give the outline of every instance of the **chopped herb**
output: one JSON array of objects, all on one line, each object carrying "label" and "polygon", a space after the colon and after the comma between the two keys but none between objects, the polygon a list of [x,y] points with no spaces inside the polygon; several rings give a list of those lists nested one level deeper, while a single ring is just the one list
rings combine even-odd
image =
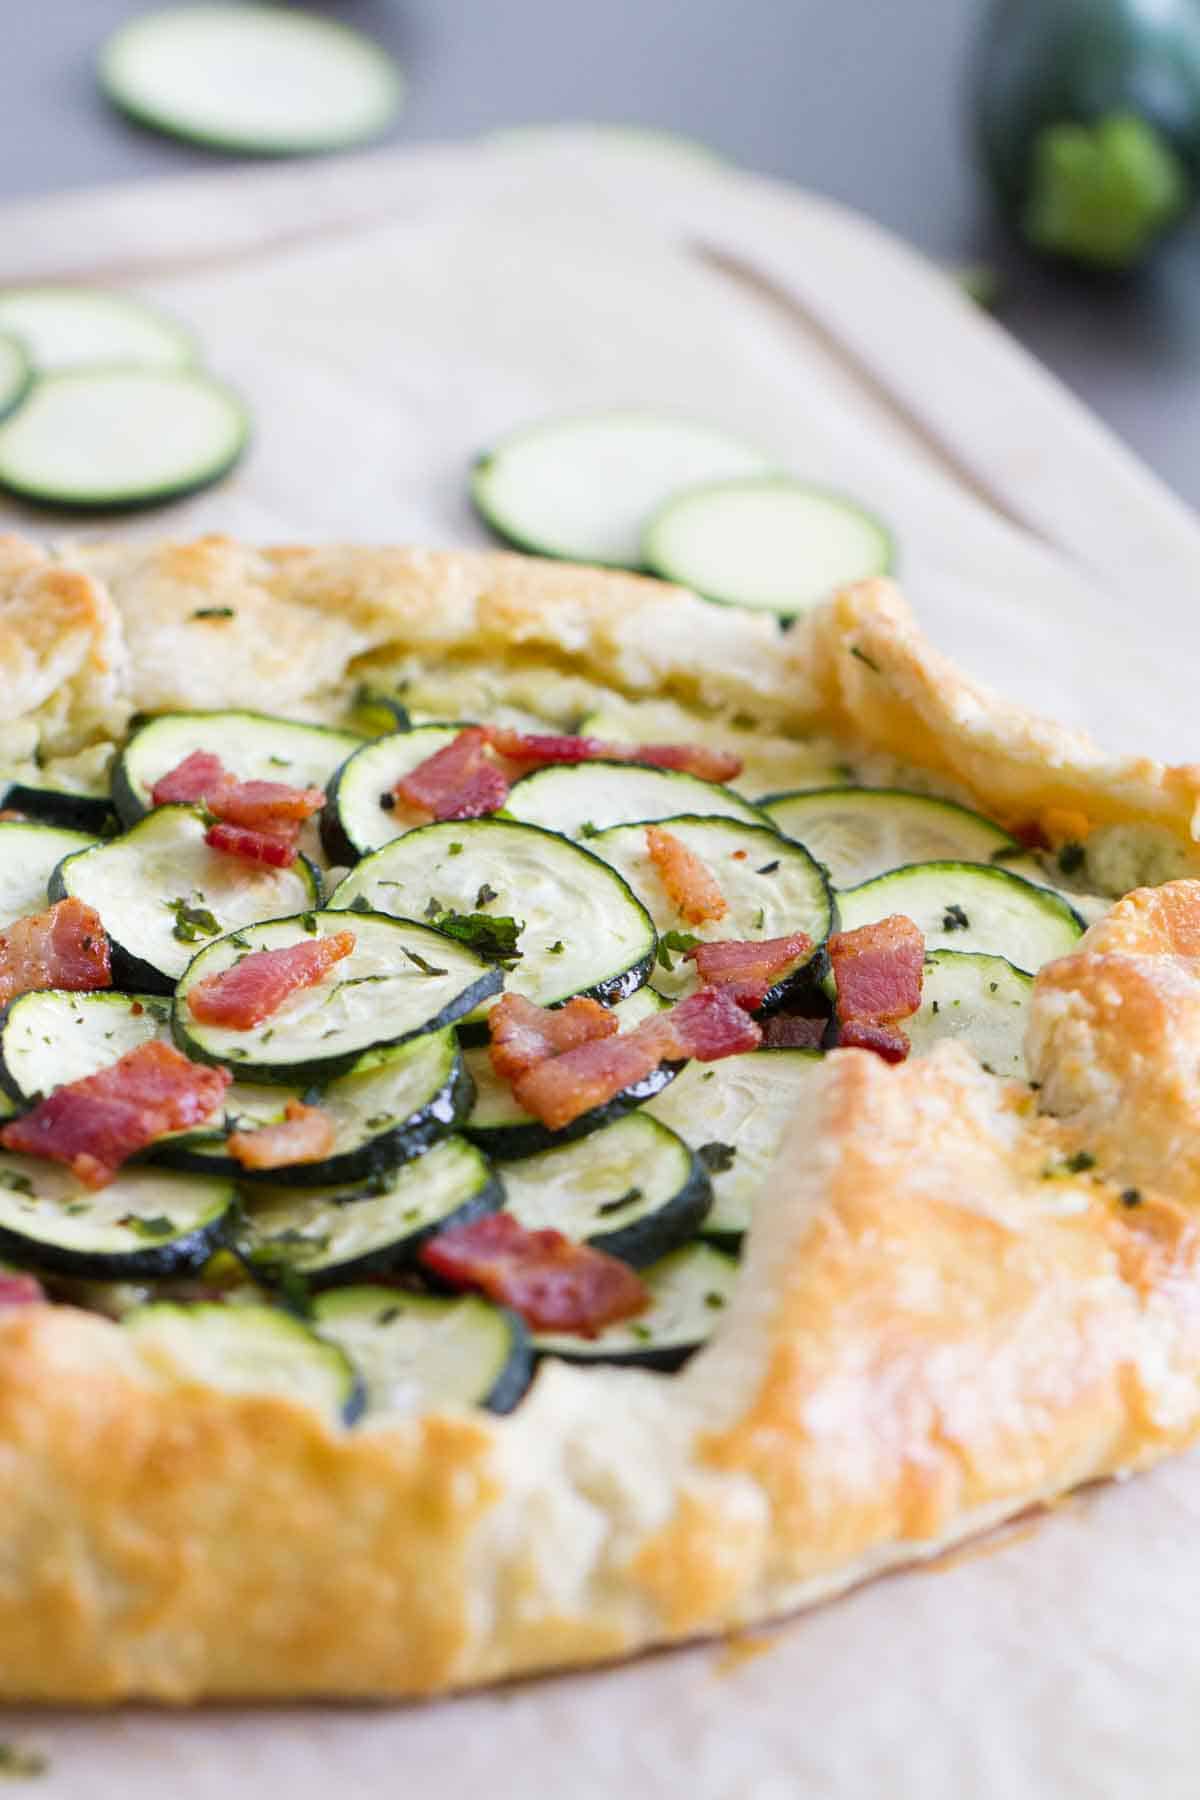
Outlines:
[{"label": "chopped herb", "polygon": [[40,1752],[23,1748],[10,1742],[0,1742],[0,1777],[23,1779],[39,1777],[45,1773],[49,1766],[48,1758]]},{"label": "chopped herb", "polygon": [[990,853],[989,862],[993,864],[1001,864],[1008,861],[1016,860],[1028,854],[1024,846],[1018,843],[1013,843],[1000,846]]},{"label": "chopped herb", "polygon": [[163,903],[175,916],[175,922],[172,932],[173,937],[182,943],[195,943],[207,938],[221,935],[221,926],[213,913],[202,906],[193,905],[181,896]]},{"label": "chopped herb", "polygon": [[710,1173],[720,1173],[728,1171],[734,1164],[737,1152],[734,1145],[715,1140],[699,1146],[698,1155],[705,1169]]},{"label": "chopped herb", "polygon": [[84,1215],[90,1211],[90,1203],[83,1201],[76,1201],[67,1204],[64,1208],[65,1213],[69,1216],[80,1216]]},{"label": "chopped herb", "polygon": [[28,1176],[7,1170],[0,1169],[0,1186],[8,1189],[14,1192],[33,1197],[34,1191],[31,1180]]},{"label": "chopped herb", "polygon": [[649,1342],[652,1338],[652,1333],[649,1327],[639,1322],[635,1322],[630,1326],[631,1335],[642,1342]]},{"label": "chopped herb", "polygon": [[270,1041],[273,1037],[275,1033],[275,1028],[271,1027],[262,1034],[262,1041],[264,1044]]},{"label": "chopped herb", "polygon": [[781,867],[780,859],[776,859],[755,870],[758,875],[766,875],[773,874]]},{"label": "chopped herb", "polygon": [[1064,1166],[1071,1173],[1082,1173],[1095,1167],[1096,1159],[1093,1155],[1085,1150],[1079,1150],[1066,1159]]},{"label": "chopped herb", "polygon": [[951,932],[970,928],[970,919],[959,903],[951,903],[944,911],[942,922],[942,929],[947,932]]},{"label": "chopped herb", "polygon": [[402,954],[424,975],[428,977],[434,977],[446,975],[449,970],[434,965],[418,953],[405,946],[401,946]]},{"label": "chopped herb", "polygon": [[395,1122],[395,1115],[390,1113],[380,1113],[370,1116],[366,1121],[366,1129],[370,1131],[380,1131]]},{"label": "chopped herb", "polygon": [[991,981],[989,984],[989,992],[994,993],[998,991],[999,984],[995,981]]},{"label": "chopped herb", "polygon": [[643,1190],[637,1186],[632,1186],[622,1195],[599,1206],[597,1211],[601,1215],[607,1215],[623,1209],[635,1203],[643,1198]]},{"label": "chopped herb", "polygon": [[517,940],[525,928],[525,922],[506,915],[491,915],[479,912],[464,914],[445,912],[434,920],[437,929],[463,943],[485,959],[510,969],[523,955],[517,947]]},{"label": "chopped herb", "polygon": [[940,1010],[940,1005],[937,999],[933,999],[931,1008],[934,1015],[938,1014]]},{"label": "chopped herb", "polygon": [[270,754],[267,759],[270,765],[277,767],[284,768],[291,766],[291,759],[279,756],[275,754]]},{"label": "chopped herb", "polygon": [[133,1214],[125,1214],[117,1222],[132,1231],[136,1236],[148,1239],[158,1239],[172,1235],[176,1229],[174,1221],[165,1215],[145,1216]]},{"label": "chopped herb", "polygon": [[862,662],[874,672],[879,673],[880,669],[878,664],[856,644],[850,646],[850,654],[858,660]]},{"label": "chopped herb", "polygon": [[349,905],[348,910],[360,914],[369,913],[373,910],[368,900],[362,895],[356,895]]},{"label": "chopped herb", "polygon": [[389,791],[380,795],[379,800],[379,804],[382,810],[389,812],[395,810],[397,803],[397,797],[393,792]]},{"label": "chopped herb", "polygon": [[1141,1204],[1142,1197],[1139,1189],[1135,1187],[1128,1187],[1122,1191],[1119,1197],[1121,1204],[1129,1208],[1134,1208]]},{"label": "chopped herb", "polygon": [[194,620],[225,620],[232,619],[236,616],[235,609],[230,606],[210,606],[197,609],[191,615]]},{"label": "chopped herb", "polygon": [[251,947],[250,940],[239,931],[229,934],[229,942],[237,948],[241,950],[249,950]]},{"label": "chopped herb", "polygon": [[1066,875],[1073,875],[1079,872],[1085,861],[1085,851],[1083,845],[1075,840],[1063,844],[1058,853],[1057,860],[1060,871]]},{"label": "chopped herb", "polygon": [[308,1234],[294,1227],[289,1227],[264,1239],[263,1243],[264,1247],[309,1247],[319,1250],[327,1249],[330,1241],[328,1235]]},{"label": "chopped herb", "polygon": [[560,939],[548,947],[547,954],[558,955],[565,953],[565,943]]},{"label": "chopped herb", "polygon": [[683,954],[695,947],[701,940],[692,934],[675,930],[670,930],[660,935],[657,952],[657,964],[670,973],[675,968],[672,952]]},{"label": "chopped herb", "polygon": [[752,929],[756,930],[762,930],[765,922],[765,908],[758,908],[753,922]]},{"label": "chopped herb", "polygon": [[725,1296],[719,1292],[715,1291],[710,1291],[704,1295],[704,1302],[707,1307],[714,1310],[722,1308],[726,1303]]},{"label": "chopped herb", "polygon": [[[387,982],[393,977],[383,973],[372,973],[360,976],[346,978],[336,983],[336,989],[352,986]],[[264,1034],[264,1043],[269,1034]]]},{"label": "chopped herb", "polygon": [[464,847],[462,841],[452,841],[448,847],[447,852],[448,856],[457,856],[462,853]]},{"label": "chopped herb", "polygon": [[423,912],[423,917],[428,920],[435,920],[442,914],[448,911],[444,904],[435,897],[431,896]]},{"label": "chopped herb", "polygon": [[715,1078],[716,1071],[712,1069],[708,1069],[703,1072],[699,1078],[703,1081],[709,1081]]},{"label": "chopped herb", "polygon": [[315,913],[310,911],[301,915],[301,923],[305,932],[310,935],[316,935],[318,930],[318,922]]},{"label": "chopped herb", "polygon": [[579,836],[585,839],[592,838],[599,834],[600,829],[591,820],[584,820],[579,827]]},{"label": "chopped herb", "polygon": [[390,1306],[381,1311],[376,1317],[375,1323],[379,1326],[385,1326],[392,1323],[401,1316],[402,1309],[398,1306]]},{"label": "chopped herb", "polygon": [[991,1064],[982,1060],[980,1065],[983,1070],[991,1075],[995,1075],[997,1072]]},{"label": "chopped herb", "polygon": [[477,910],[486,906],[499,897],[498,892],[485,881],[478,889],[474,903]]},{"label": "chopped herb", "polygon": [[744,711],[735,712],[729,721],[731,730],[753,731],[758,729],[759,721],[756,716]]}]

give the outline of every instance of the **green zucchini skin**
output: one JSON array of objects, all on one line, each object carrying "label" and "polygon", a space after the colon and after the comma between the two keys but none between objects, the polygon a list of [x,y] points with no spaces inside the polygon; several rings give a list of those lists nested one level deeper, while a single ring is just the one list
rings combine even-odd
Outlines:
[{"label": "green zucchini skin", "polygon": [[[1141,120],[1194,193],[1200,178],[1200,15],[1192,0],[994,0],[982,38],[975,71],[975,106],[981,155],[1003,212],[1025,242],[1029,242],[1039,143],[1046,132],[1065,125],[1092,127],[1124,117]],[[1110,267],[1132,266],[1176,220],[1170,208],[1160,220],[1146,216],[1144,239],[1132,229],[1126,254],[1089,256],[1084,246],[1061,250],[1070,260]]]},{"label": "green zucchini skin", "polygon": [[[209,1178],[207,1195],[201,1190],[201,1216],[187,1229],[142,1242],[121,1222],[128,1249],[107,1249],[70,1242],[70,1227],[62,1228],[75,1205],[89,1206],[92,1194],[59,1165],[25,1157],[16,1161],[31,1172],[18,1178],[31,1183],[17,1193],[35,1195],[40,1202],[28,1224],[0,1223],[0,1256],[27,1268],[65,1276],[112,1281],[162,1279],[195,1273],[225,1241],[236,1205],[236,1191],[231,1183]],[[156,1182],[154,1170],[130,1166],[113,1186],[125,1179],[130,1185],[123,1194],[118,1187],[116,1205],[141,1203],[151,1207],[178,1204],[181,1189],[187,1191],[189,1178],[162,1174]],[[2,1184],[6,1191],[15,1187],[11,1158],[5,1157]],[[55,1192],[58,1187],[76,1199],[65,1206]],[[37,1182],[49,1186],[39,1194]],[[161,1222],[170,1225],[169,1214]]]},{"label": "green zucchini skin", "polygon": [[[387,1392],[389,1376],[395,1378],[395,1362],[389,1365],[387,1335],[392,1324],[430,1325],[438,1341],[444,1331],[467,1322],[484,1336],[482,1368],[476,1365],[474,1381],[464,1380],[460,1336],[452,1364],[455,1379],[449,1392],[420,1374],[430,1366],[418,1355],[415,1364],[418,1393],[410,1396],[402,1414],[453,1405],[476,1405],[500,1415],[513,1410],[528,1386],[534,1364],[528,1330],[516,1313],[470,1294],[447,1298],[378,1284],[332,1289],[317,1296],[312,1307],[312,1327],[327,1340],[332,1339],[357,1366],[365,1384],[368,1415],[397,1417]],[[495,1339],[499,1339],[500,1358],[495,1356]]]},{"label": "green zucchini skin", "polygon": [[71,792],[13,782],[4,795],[3,805],[25,814],[31,821],[101,837],[110,835],[119,827],[116,813],[108,796]]},{"label": "green zucchini skin", "polygon": [[[245,771],[241,778],[284,780],[297,785],[323,785],[362,743],[357,734],[327,726],[306,724],[248,710],[211,710],[159,714],[139,724],[115,759],[110,774],[112,805],[127,830],[153,810],[149,789],[192,751],[201,748],[222,757],[235,772]],[[278,750],[302,746],[327,749],[328,756],[318,756],[297,774],[290,758],[272,762],[267,746],[274,741]],[[248,752],[238,753],[238,731],[250,733]],[[136,772],[149,753],[152,764],[144,782]],[[156,747],[166,752],[153,758]]]},{"label": "green zucchini skin", "polygon": [[[331,864],[350,867],[404,832],[404,825],[394,832],[384,829],[378,842],[368,844],[352,834],[346,819],[357,788],[366,784],[366,771],[376,771],[370,777],[376,802],[423,760],[454,741],[466,724],[453,723],[405,727],[363,744],[340,765],[328,787],[326,804],[319,819],[322,847]],[[401,753],[396,769],[386,768],[392,749]],[[389,816],[379,807],[381,821]],[[405,749],[416,753],[404,756]]]},{"label": "green zucchini skin", "polygon": [[640,1081],[630,1085],[607,1102],[581,1115],[565,1127],[553,1131],[531,1116],[527,1121],[491,1127],[472,1127],[468,1120],[460,1129],[489,1156],[498,1161],[518,1161],[565,1143],[576,1141],[612,1124],[661,1092],[685,1065],[681,1060],[663,1063]]},{"label": "green zucchini skin", "polygon": [[[155,1154],[155,1162],[188,1172],[222,1174],[241,1183],[277,1185],[284,1179],[295,1188],[367,1181],[418,1157],[444,1137],[459,1130],[469,1113],[475,1096],[474,1083],[460,1052],[455,1056],[446,1082],[424,1105],[390,1129],[379,1133],[355,1150],[336,1154],[317,1163],[296,1164],[267,1171],[246,1169],[229,1155],[204,1154],[195,1144],[182,1140],[166,1142]],[[320,1092],[312,1094],[312,1104],[321,1105]]]},{"label": "green zucchini skin", "polygon": [[643,1315],[604,1328],[592,1339],[561,1333],[535,1333],[532,1340],[535,1353],[587,1365],[603,1362],[668,1372],[679,1369],[711,1335],[731,1297],[738,1274],[737,1260],[702,1240],[693,1240],[641,1271],[650,1296],[650,1306]]}]

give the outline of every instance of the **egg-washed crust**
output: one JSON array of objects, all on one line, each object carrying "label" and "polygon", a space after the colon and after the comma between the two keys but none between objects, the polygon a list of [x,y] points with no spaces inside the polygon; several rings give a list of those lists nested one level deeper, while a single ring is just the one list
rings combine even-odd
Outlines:
[{"label": "egg-washed crust", "polygon": [[[1200,1095],[1200,882],[1131,893],[1036,982],[1028,1053],[1040,1091],[991,1077],[957,1044],[896,1068],[853,1049],[815,1063],[751,1233],[742,1277],[715,1339],[676,1376],[549,1362],[514,1415],[445,1414],[341,1433],[286,1399],[231,1396],[196,1384],[108,1320],[65,1307],[12,1308],[0,1322],[0,1698],[28,1701],[426,1695],[539,1670],[586,1664],[772,1617],[914,1560],[1086,1480],[1149,1466],[1200,1430],[1200,1160],[1191,1129]],[[1151,821],[1191,844],[1200,771],[1115,758],[974,688],[923,643],[901,598],[882,582],[850,590],[781,636],[774,621],[715,607],[646,580],[497,555],[355,549],[261,552],[213,539],[180,546],[97,546],[51,561],[14,540],[0,543],[0,703],[52,753],[75,753],[144,709],[235,704],[312,714],[377,660],[406,653],[512,669],[527,657],[624,693],[754,709],[782,727],[822,730],[966,783],[982,809],[1011,823]]]}]

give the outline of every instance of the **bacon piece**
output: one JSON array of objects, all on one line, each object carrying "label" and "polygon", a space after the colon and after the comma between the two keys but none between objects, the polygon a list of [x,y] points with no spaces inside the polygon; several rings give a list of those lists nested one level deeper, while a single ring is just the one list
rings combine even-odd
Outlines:
[{"label": "bacon piece", "polygon": [[762,1032],[732,999],[720,989],[703,989],[666,1011],[648,1018],[628,1033],[584,1044],[538,1063],[515,1079],[512,1090],[520,1105],[551,1129],[560,1129],[652,1072],[662,1061],[695,1058],[704,1062],[758,1047]]},{"label": "bacon piece", "polygon": [[156,782],[151,791],[152,805],[209,803],[220,794],[235,784],[235,779],[224,767],[219,756],[205,750],[195,750]]},{"label": "bacon piece", "polygon": [[723,782],[735,778],[743,768],[742,759],[731,752],[695,745],[665,745],[616,743],[588,737],[552,734],[527,734],[509,728],[492,726],[487,729],[488,738],[497,753],[517,763],[532,767],[596,760],[634,762],[689,773],[710,781]]},{"label": "bacon piece", "polygon": [[490,1038],[489,1058],[498,1077],[511,1081],[537,1064],[587,1042],[611,1036],[619,1031],[619,1022],[613,1012],[591,998],[577,997],[558,1009],[543,1008],[514,992],[505,992],[488,1015]]},{"label": "bacon piece", "polygon": [[556,1230],[528,1230],[512,1215],[501,1211],[437,1234],[421,1248],[419,1259],[425,1268],[456,1287],[475,1288],[519,1313],[534,1330],[568,1332],[592,1338],[605,1325],[642,1313],[651,1298],[641,1280],[627,1264],[587,1245],[575,1243]]},{"label": "bacon piece", "polygon": [[649,825],[644,829],[647,851],[671,904],[689,924],[699,924],[718,921],[728,913],[728,904],[718,883],[701,858],[672,833],[656,825]]},{"label": "bacon piece", "polygon": [[319,1162],[332,1152],[336,1139],[336,1126],[332,1115],[320,1107],[308,1105],[289,1097],[283,1121],[231,1134],[226,1142],[229,1153],[242,1167],[252,1170],[270,1170],[298,1164]]},{"label": "bacon piece", "polygon": [[232,1078],[226,1070],[195,1065],[171,1046],[155,1039],[134,1049],[105,1070],[58,1088],[27,1114],[7,1124],[0,1133],[2,1147],[68,1164],[78,1180],[95,1189],[108,1183],[127,1159],[166,1133],[196,1125],[213,1114]]},{"label": "bacon piece", "polygon": [[8,1306],[20,1306],[45,1302],[46,1296],[40,1283],[33,1275],[10,1268],[0,1268],[0,1308]]},{"label": "bacon piece", "polygon": [[317,787],[302,789],[285,783],[263,780],[250,780],[236,783],[209,803],[209,808],[220,819],[232,825],[280,835],[295,831],[325,804],[325,792]]},{"label": "bacon piece", "polygon": [[466,727],[453,741],[417,765],[397,785],[394,791],[404,803],[440,821],[467,819],[487,815],[503,805],[508,796],[509,782],[500,767],[487,756],[488,732],[482,727]]},{"label": "bacon piece", "polygon": [[248,861],[276,868],[287,868],[294,864],[297,853],[295,842],[287,837],[218,821],[205,832],[205,842],[211,849]]},{"label": "bacon piece", "polygon": [[697,945],[685,953],[686,960],[694,961],[702,983],[725,990],[749,1011],[761,1005],[768,992],[800,961],[810,956],[813,948],[812,940],[802,931],[784,937],[760,940],[722,940]]},{"label": "bacon piece", "polygon": [[910,1046],[905,1033],[894,1028],[898,1021],[916,1012],[921,1002],[925,938],[913,921],[903,915],[894,915],[830,938],[828,948],[836,983],[840,1044],[872,1050],[890,1061],[904,1060]]},{"label": "bacon piece", "polygon": [[0,934],[0,1007],[24,992],[54,988],[75,991],[90,991],[111,987],[110,944],[97,911],[77,898],[66,898],[45,911],[16,921]]},{"label": "bacon piece", "polygon": [[227,969],[202,978],[188,991],[187,1004],[192,1016],[202,1023],[238,1030],[249,1030],[274,1014],[292,993],[318,985],[330,969],[353,951],[356,941],[354,933],[347,930],[324,937],[312,937],[290,946],[248,953]]}]

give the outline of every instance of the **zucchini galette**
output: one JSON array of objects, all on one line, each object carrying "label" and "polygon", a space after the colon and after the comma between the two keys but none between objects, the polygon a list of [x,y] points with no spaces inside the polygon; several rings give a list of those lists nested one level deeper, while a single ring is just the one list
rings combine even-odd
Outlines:
[{"label": "zucchini galette", "polygon": [[973,687],[923,642],[895,589],[876,581],[842,593],[789,628],[644,579],[501,555],[345,549],[259,551],[214,538],[186,545],[89,545],[56,556],[0,541],[4,818],[0,823],[0,1442],[0,1694],[17,1700],[422,1694],[610,1657],[771,1617],[961,1538],[1085,1480],[1141,1468],[1191,1439],[1200,1424],[1195,1129],[1200,1012],[1199,770],[1116,758]]}]

